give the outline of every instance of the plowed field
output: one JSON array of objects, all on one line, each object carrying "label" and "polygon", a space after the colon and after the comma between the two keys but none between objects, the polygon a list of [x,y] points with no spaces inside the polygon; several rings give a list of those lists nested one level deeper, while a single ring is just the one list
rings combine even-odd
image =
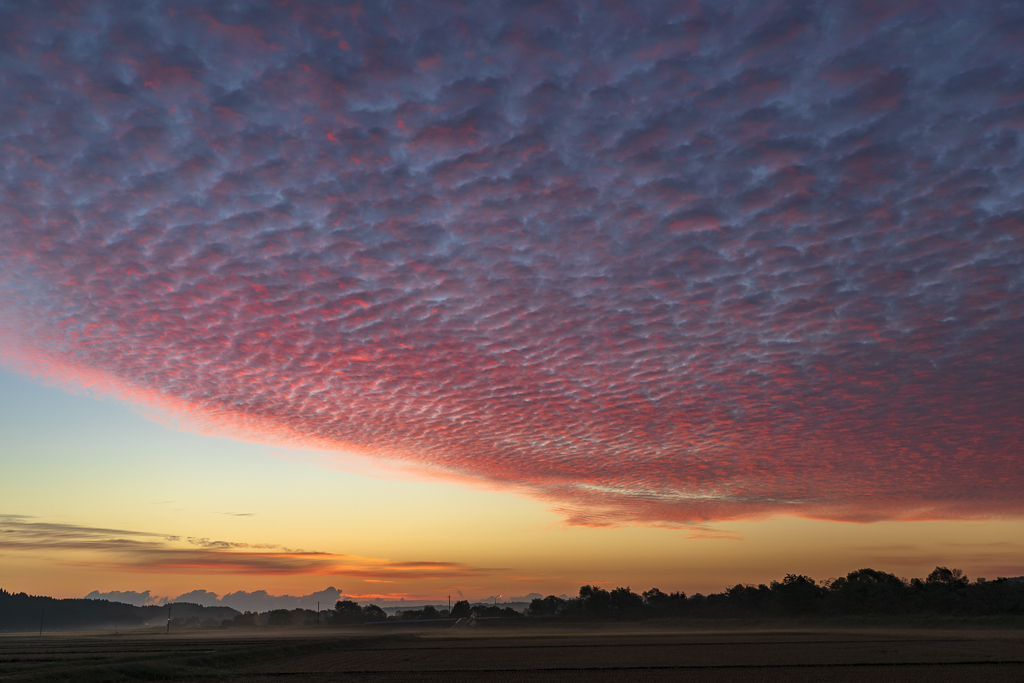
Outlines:
[{"label": "plowed field", "polygon": [[770,631],[617,633],[608,631],[481,633],[449,632],[410,633],[318,632],[185,634],[0,636],[0,681],[121,681],[125,680],[327,682],[403,683],[412,681],[473,683],[477,682],[622,681],[649,682],[680,681],[1024,681],[1024,633],[1017,631]]}]

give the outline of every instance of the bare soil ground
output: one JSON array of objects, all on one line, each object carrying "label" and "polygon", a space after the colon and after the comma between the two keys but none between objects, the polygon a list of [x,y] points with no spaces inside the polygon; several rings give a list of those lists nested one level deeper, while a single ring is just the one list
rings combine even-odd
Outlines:
[{"label": "bare soil ground", "polygon": [[499,630],[378,633],[366,629],[345,631],[235,632],[165,634],[0,636],[0,681],[107,681],[158,680],[219,682],[224,681],[399,683],[418,681],[440,683],[585,681],[589,682],[734,681],[766,682],[835,681],[1024,681],[1024,631],[850,630],[672,631],[624,631],[610,628],[578,630],[531,629],[503,632]]}]

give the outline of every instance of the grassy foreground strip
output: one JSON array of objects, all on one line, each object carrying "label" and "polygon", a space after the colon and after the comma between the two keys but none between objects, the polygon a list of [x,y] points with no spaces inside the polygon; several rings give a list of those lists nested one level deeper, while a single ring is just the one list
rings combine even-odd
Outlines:
[{"label": "grassy foreground strip", "polygon": [[127,681],[235,681],[239,680],[404,682],[409,681],[570,681],[769,680],[889,680],[910,681],[953,680],[1024,681],[1024,631],[836,629],[764,630],[559,630],[548,628],[529,631],[482,630],[471,633],[398,633],[365,636],[354,629],[328,637],[317,631],[304,636],[293,631],[255,636],[247,634],[144,635],[0,636],[0,681],[80,681],[88,683]]}]

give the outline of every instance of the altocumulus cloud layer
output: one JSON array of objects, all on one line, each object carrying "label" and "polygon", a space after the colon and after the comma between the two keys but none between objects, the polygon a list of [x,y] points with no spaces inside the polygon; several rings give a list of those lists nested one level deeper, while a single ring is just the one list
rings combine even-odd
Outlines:
[{"label": "altocumulus cloud layer", "polygon": [[1023,513],[1024,237],[1021,132],[1024,115],[1024,8],[1018,3],[509,2],[451,3],[64,3],[59,6],[0,3],[0,226],[5,361],[19,369],[189,414],[210,428],[329,446],[544,498],[576,524],[682,523],[779,513],[852,520],[981,516]]}]

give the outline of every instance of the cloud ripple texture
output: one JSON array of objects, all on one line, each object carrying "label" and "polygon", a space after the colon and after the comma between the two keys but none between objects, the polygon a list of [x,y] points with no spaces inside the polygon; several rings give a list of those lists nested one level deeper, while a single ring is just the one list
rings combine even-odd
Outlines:
[{"label": "cloud ripple texture", "polygon": [[1013,2],[476,2],[302,3],[280,2],[0,2],[0,323],[8,368],[188,417],[197,429],[324,448],[538,498],[576,524],[680,524],[781,514],[859,521],[1020,515],[1024,510],[1024,214],[1023,210],[1024,6]]}]

